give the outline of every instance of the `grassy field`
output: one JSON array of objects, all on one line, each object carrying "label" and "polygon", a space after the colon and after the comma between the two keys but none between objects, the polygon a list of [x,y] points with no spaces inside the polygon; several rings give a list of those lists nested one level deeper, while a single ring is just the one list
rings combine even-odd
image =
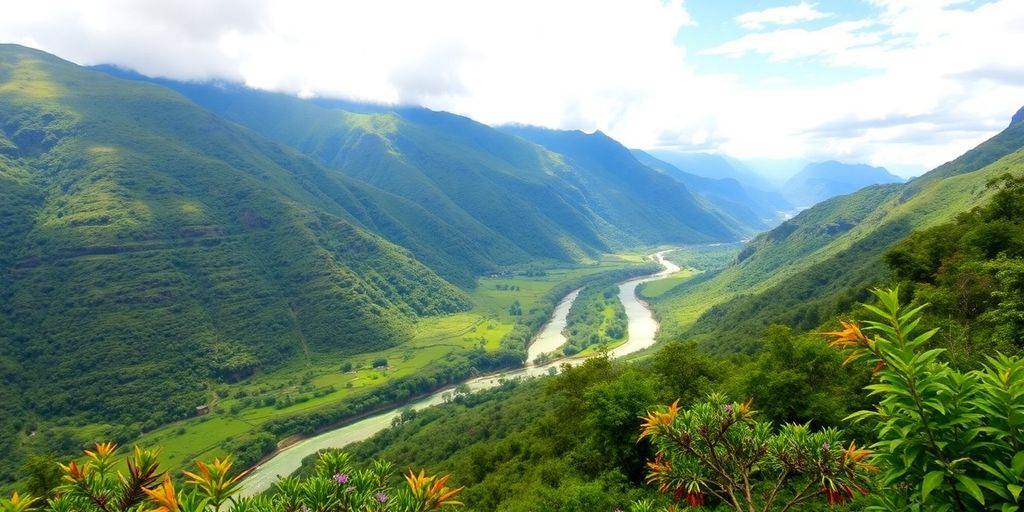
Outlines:
[{"label": "grassy field", "polygon": [[683,268],[677,273],[669,277],[645,283],[638,288],[638,293],[642,299],[648,300],[659,297],[677,286],[691,279],[700,272],[692,268]]},{"label": "grassy field", "polygon": [[725,267],[735,258],[744,245],[736,243],[684,247],[665,254],[666,258],[681,267],[683,271],[672,277],[642,285],[638,291],[641,297],[648,301],[662,325],[658,338],[678,331],[680,325],[689,325],[710,307],[731,297],[722,295],[719,291],[707,291],[705,285],[688,288],[685,294],[686,300],[680,300],[682,285],[706,273],[715,272]]},{"label": "grassy field", "polygon": [[[213,386],[208,391],[209,414],[169,424],[144,435],[137,443],[144,446],[161,446],[161,463],[174,468],[189,465],[194,460],[224,455],[224,447],[234,439],[251,434],[267,421],[311,411],[357,396],[398,377],[414,374],[454,352],[483,347],[488,350],[496,349],[502,336],[511,330],[515,320],[509,313],[510,306],[517,300],[525,311],[537,300],[554,287],[568,280],[617,268],[640,261],[640,255],[629,254],[624,256],[610,256],[582,267],[543,269],[543,275],[480,278],[476,289],[470,294],[474,307],[468,312],[423,318],[415,326],[415,336],[409,341],[394,348],[347,357],[319,354],[296,361],[274,372],[257,375],[239,384]],[[387,367],[374,368],[374,361],[387,360]]]}]

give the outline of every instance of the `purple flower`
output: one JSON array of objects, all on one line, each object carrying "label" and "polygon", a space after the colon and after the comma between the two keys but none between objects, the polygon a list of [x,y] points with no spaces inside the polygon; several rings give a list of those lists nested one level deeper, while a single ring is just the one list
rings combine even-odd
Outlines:
[{"label": "purple flower", "polygon": [[348,475],[344,473],[334,474],[333,479],[339,484],[344,484],[348,483],[349,479]]},{"label": "purple flower", "polygon": [[732,414],[733,412],[733,405],[731,404],[726,404],[724,407],[725,412],[729,414]]},{"label": "purple flower", "polygon": [[310,512],[310,509],[305,505],[303,505],[302,508],[302,512]]},{"label": "purple flower", "polygon": [[375,495],[375,499],[379,502],[384,503],[388,500],[388,496],[383,492],[379,492]]},{"label": "purple flower", "polygon": [[830,450],[830,445],[828,442],[824,442],[822,446],[822,449],[827,451]]}]

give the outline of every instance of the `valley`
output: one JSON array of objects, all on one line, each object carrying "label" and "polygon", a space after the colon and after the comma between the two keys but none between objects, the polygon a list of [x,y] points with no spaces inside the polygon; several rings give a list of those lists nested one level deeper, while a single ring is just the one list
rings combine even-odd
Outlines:
[{"label": "valley", "polygon": [[[142,445],[161,447],[160,461],[170,467],[188,465],[190,461],[238,453],[249,439],[257,441],[261,452],[272,449],[277,440],[267,437],[263,428],[267,423],[313,414],[326,408],[336,408],[368,396],[391,383],[407,381],[418,376],[433,374],[456,357],[477,351],[492,352],[499,350],[502,338],[511,332],[518,318],[508,313],[513,303],[519,303],[524,310],[535,309],[550,291],[565,283],[576,282],[586,283],[589,277],[621,269],[633,262],[633,258],[611,256],[586,267],[545,269],[542,276],[512,276],[483,279],[469,298],[475,306],[468,312],[420,319],[412,339],[393,348],[354,356],[321,354],[307,356],[266,374],[253,376],[240,385],[208,382],[206,391],[208,414],[170,424],[142,435],[137,442]],[[444,374],[444,379],[390,399],[400,403],[439,386],[457,383],[460,377]],[[89,431],[99,427],[84,425],[79,428]],[[369,409],[387,407],[386,401]]]},{"label": "valley", "polygon": [[[468,380],[462,385],[440,391],[402,406],[392,408],[284,447],[256,466],[243,482],[242,496],[256,495],[265,491],[279,478],[293,473],[300,467],[303,460],[322,450],[343,448],[350,444],[367,439],[388,427],[407,410],[417,411],[451,401],[454,391],[463,394],[494,388],[507,380],[554,375],[562,365],[578,365],[588,359],[583,353],[573,357],[561,358],[541,364],[527,364],[526,368],[477,377]],[[618,283],[619,297],[623,304],[628,320],[627,335],[622,343],[607,347],[609,359],[619,359],[650,347],[654,344],[658,325],[649,308],[636,294],[636,288],[643,283],[653,283],[671,277],[680,271],[679,267],[664,257],[671,250],[663,250],[649,256],[663,268],[657,273],[632,279]],[[552,352],[568,341],[560,331],[553,331],[548,327],[568,329],[567,318],[572,302],[579,296],[579,290],[574,290],[561,300],[544,327],[530,345],[530,352],[539,355]]]},{"label": "valley", "polygon": [[[385,511],[422,512],[465,506],[473,512],[660,512],[707,505],[716,510],[925,510],[1012,510],[1024,507],[1024,262],[1024,108],[954,159],[912,178],[840,156],[863,156],[838,139],[796,158],[743,158],[705,151],[732,146],[717,133],[646,132],[649,149],[632,148],[605,132],[492,122],[399,99],[377,103],[260,89],[223,79],[179,80],[104,64],[86,66],[18,44],[0,44],[0,511],[27,512]],[[775,133],[757,133],[758,147],[785,152]]]}]

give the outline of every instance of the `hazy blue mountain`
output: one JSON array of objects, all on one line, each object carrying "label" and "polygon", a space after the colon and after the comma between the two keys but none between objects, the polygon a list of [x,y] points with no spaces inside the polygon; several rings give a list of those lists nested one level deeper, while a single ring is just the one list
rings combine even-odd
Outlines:
[{"label": "hazy blue mountain", "polygon": [[733,179],[740,183],[754,202],[757,210],[764,212],[793,212],[793,206],[780,192],[776,186],[738,160],[722,155],[703,153],[689,153],[660,150],[645,151],[651,156],[685,173],[715,179]]},{"label": "hazy blue mountain", "polygon": [[787,199],[797,207],[808,207],[829,198],[850,193],[870,185],[894,183],[903,183],[903,179],[892,174],[882,167],[875,167],[863,164],[847,164],[832,160],[809,164],[784,184],[782,190]]},{"label": "hazy blue mountain", "polygon": [[752,197],[751,193],[734,178],[711,178],[690,173],[640,150],[632,150],[633,155],[642,163],[683,183],[689,190],[708,202],[714,208],[754,228],[769,229],[785,219],[783,213],[772,206]]},{"label": "hazy blue mountain", "polygon": [[798,173],[807,165],[814,162],[803,158],[772,159],[768,158],[752,158],[750,159],[736,160],[737,164],[759,175],[773,185],[776,189],[780,189],[785,183],[789,179]]}]

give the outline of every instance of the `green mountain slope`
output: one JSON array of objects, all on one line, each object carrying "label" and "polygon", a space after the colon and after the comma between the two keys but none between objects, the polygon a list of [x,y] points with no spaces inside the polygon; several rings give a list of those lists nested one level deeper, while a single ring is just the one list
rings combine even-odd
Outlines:
[{"label": "green mountain slope", "polygon": [[[681,287],[659,298],[654,307],[664,316],[663,336],[691,336],[719,349],[753,350],[755,341],[769,322],[783,322],[799,328],[811,328],[862,298],[863,286],[883,278],[887,270],[880,256],[893,244],[913,231],[949,221],[958,214],[984,202],[990,194],[985,183],[1003,173],[1024,173],[1024,123],[1017,120],[1002,132],[962,156],[906,184],[872,186],[849,195],[833,198],[805,211],[771,231],[755,238],[739,255],[736,262],[717,274]],[[731,300],[708,310],[711,304],[732,296]]]},{"label": "green mountain slope", "polygon": [[674,178],[682,183],[692,192],[707,202],[712,208],[725,215],[731,216],[743,224],[759,230],[764,230],[772,227],[782,220],[782,213],[773,207],[758,200],[734,178],[711,178],[686,172],[673,165],[654,157],[644,151],[630,150],[638,161],[647,166]]},{"label": "green mountain slope", "polygon": [[793,205],[788,202],[778,190],[777,186],[764,175],[750,167],[744,162],[723,155],[704,153],[693,153],[665,150],[648,150],[647,154],[685,173],[713,179],[732,179],[742,184],[744,189],[755,201],[755,205],[770,213],[781,211],[787,212],[793,209]]},{"label": "green mountain slope", "polygon": [[[540,259],[577,260],[600,252],[629,246],[734,239],[747,228],[713,213],[679,186],[659,180],[655,173],[631,160],[621,174],[578,158],[573,159],[460,116],[416,108],[389,108],[310,100],[263,92],[228,84],[189,84],[157,80],[214,112],[254,130],[271,139],[293,147],[332,168],[419,205],[476,242],[492,266]],[[449,261],[462,255],[448,251]],[[416,253],[429,266],[431,260]],[[126,74],[106,67],[107,72]]]},{"label": "green mountain slope", "polygon": [[267,142],[163,88],[114,78],[17,45],[0,45],[0,277],[2,370],[17,392],[4,398],[20,397],[26,409],[41,416],[100,421],[163,421],[184,416],[204,400],[203,382],[210,378],[233,379],[280,363],[299,353],[358,352],[390,346],[408,338],[416,316],[466,309],[467,297],[412,257],[411,253],[372,234],[390,221],[373,210],[403,200],[335,175],[296,153]]}]

